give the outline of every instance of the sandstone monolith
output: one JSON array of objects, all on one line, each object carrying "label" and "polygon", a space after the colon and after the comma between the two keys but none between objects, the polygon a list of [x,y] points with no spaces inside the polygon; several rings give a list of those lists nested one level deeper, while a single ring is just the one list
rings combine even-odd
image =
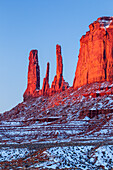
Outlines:
[{"label": "sandstone monolith", "polygon": [[75,88],[77,88],[86,84],[89,84],[95,82],[112,81],[113,79],[113,17],[100,17],[96,21],[89,25],[89,29],[90,29],[88,32],[87,31],[85,36],[84,34],[80,40],[80,49],[79,53],[77,66],[74,79],[73,86]]}]

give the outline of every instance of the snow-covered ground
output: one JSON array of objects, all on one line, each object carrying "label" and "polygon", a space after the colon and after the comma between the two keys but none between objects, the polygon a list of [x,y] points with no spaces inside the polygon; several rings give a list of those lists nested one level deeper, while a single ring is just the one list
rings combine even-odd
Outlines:
[{"label": "snow-covered ground", "polygon": [[[27,148],[12,148],[14,149],[8,148],[1,148],[0,151],[0,164],[2,165],[1,162],[5,161],[21,160],[17,162],[21,162],[19,165],[20,168],[23,168],[24,165],[21,158],[23,158],[24,161],[28,162],[28,159],[30,164],[29,168],[50,169],[59,169],[74,168],[83,170],[92,169],[96,170],[102,168],[102,169],[111,170],[113,167],[113,145],[98,145],[98,144],[94,146],[74,146],[54,147],[50,147],[52,148],[45,149],[40,152],[41,151],[32,150],[32,152]],[[12,166],[12,168],[14,164],[13,162]],[[0,169],[2,169],[2,166],[1,167]],[[32,161],[35,160],[37,161]],[[37,156],[38,154],[38,158]]]},{"label": "snow-covered ground", "polygon": [[32,99],[28,101],[21,103],[14,108],[10,111],[0,115],[0,144],[22,143],[49,142],[61,142],[73,140],[86,139],[96,139],[98,140],[113,139],[112,128],[113,130],[113,84],[108,82],[103,83],[92,83],[94,84],[84,86],[76,90],[74,90],[71,88],[59,94],[56,94],[52,96],[48,97],[40,96],[42,97]]},{"label": "snow-covered ground", "polygon": [[0,162],[7,161],[15,160],[21,158],[26,157],[24,156],[28,155],[29,151],[27,148],[14,148],[4,147],[0,149]]},{"label": "snow-covered ground", "polygon": [[90,168],[88,169],[96,168],[102,166],[105,168],[103,169],[108,169],[113,168],[113,146],[111,145],[107,145],[105,146],[101,146],[96,148],[95,146],[75,146],[61,147],[57,147],[51,148],[44,152],[49,158],[49,160],[47,164],[43,166],[43,164],[41,165],[37,165],[37,167],[44,166],[42,167],[49,168],[57,169],[72,168],[84,169],[83,170]]},{"label": "snow-covered ground", "polygon": [[[102,83],[95,83],[88,85],[86,85],[76,90],[70,88],[63,92],[49,97],[43,96],[26,101],[19,104],[10,111],[0,115],[0,144],[25,144],[30,143],[31,145],[37,143],[56,143],[67,142],[65,143],[74,142],[80,142],[84,143],[86,142],[91,144],[95,142],[99,143],[101,141],[105,142],[110,141],[112,144],[113,138],[113,83],[107,82]],[[90,165],[93,166],[93,164],[96,166],[100,166],[99,160],[105,162],[107,158],[110,162],[113,148],[110,145],[105,151],[105,155],[102,156],[102,154],[99,150],[89,159],[90,163],[89,165],[86,160],[86,164],[80,167],[85,169],[86,167],[90,168]],[[60,152],[68,152],[68,147],[64,148],[53,148],[53,152],[51,149],[46,151],[51,157],[51,161],[55,162],[51,166],[55,167],[59,166],[63,168],[63,160],[60,164],[58,161],[60,159],[56,157],[53,161],[52,159],[53,155],[50,154],[57,152],[54,150],[63,150]],[[80,149],[81,147],[74,146],[76,147],[70,147],[71,150],[73,150],[71,153],[74,157],[74,150],[75,150],[78,149],[80,154],[84,155],[85,149],[88,153],[88,148],[90,149],[94,146],[84,146],[84,149]],[[1,154],[1,160],[6,160],[2,153],[6,154],[2,147]],[[68,160],[61,157],[61,160],[64,159],[64,162],[68,162],[72,159],[68,155],[65,157],[70,159]],[[84,162],[88,155],[86,155],[81,157]],[[46,161],[42,166],[49,166]],[[19,150],[14,151],[15,150],[9,152],[19,153]],[[101,150],[105,149],[105,146],[100,146]],[[99,153],[98,159],[97,161],[96,153]],[[72,160],[71,162],[72,166],[75,166]],[[110,155],[111,156],[104,156],[108,154],[108,150]],[[106,167],[108,164],[102,164]],[[37,168],[40,164],[36,164]],[[23,150],[23,153],[28,152]],[[18,153],[15,158],[18,158]],[[77,160],[79,162],[78,157],[76,157]],[[68,167],[67,163],[64,164]],[[7,155],[6,157],[7,161],[8,159]]]}]

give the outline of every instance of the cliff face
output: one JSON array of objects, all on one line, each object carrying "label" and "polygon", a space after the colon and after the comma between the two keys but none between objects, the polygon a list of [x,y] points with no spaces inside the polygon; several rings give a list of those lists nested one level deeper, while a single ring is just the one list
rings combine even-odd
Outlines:
[{"label": "cliff face", "polygon": [[84,85],[87,84],[95,82],[112,81],[113,79],[113,17],[100,17],[102,18],[98,18],[97,21],[96,21],[89,25],[89,29],[90,29],[88,32],[87,31],[85,36],[84,34],[80,40],[80,49],[79,53],[77,66],[75,74],[74,82],[73,83],[73,87],[76,88]]},{"label": "cliff face", "polygon": [[24,96],[24,100],[25,100],[30,97],[33,96],[33,95],[35,91],[40,89],[40,68],[38,62],[38,51],[36,50],[31,50],[29,55],[29,59],[28,74],[28,79],[27,88],[23,96]]}]

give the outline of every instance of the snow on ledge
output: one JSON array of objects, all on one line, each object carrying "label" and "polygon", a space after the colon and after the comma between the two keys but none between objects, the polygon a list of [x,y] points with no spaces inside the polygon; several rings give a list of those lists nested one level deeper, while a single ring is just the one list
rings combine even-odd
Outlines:
[{"label": "snow on ledge", "polygon": [[111,17],[107,19],[103,19],[103,18],[97,21],[100,23],[100,27],[105,29],[106,31],[106,28],[109,28],[109,26],[113,20],[113,17]]}]

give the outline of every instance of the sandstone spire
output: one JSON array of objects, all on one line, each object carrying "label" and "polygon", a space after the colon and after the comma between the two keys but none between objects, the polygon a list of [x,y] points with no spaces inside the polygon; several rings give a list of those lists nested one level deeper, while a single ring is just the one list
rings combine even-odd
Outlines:
[{"label": "sandstone spire", "polygon": [[78,60],[77,67],[73,84],[74,88],[76,88],[84,85],[87,84],[95,82],[109,81],[113,81],[113,17],[100,17],[102,18],[98,18],[97,21],[96,21],[89,25],[90,32],[89,30],[80,40],[80,49],[79,56]]},{"label": "sandstone spire", "polygon": [[69,84],[68,83],[64,81],[63,76],[63,65],[61,51],[61,46],[57,44],[56,47],[56,61],[57,65],[56,72],[56,76],[55,76],[51,86],[51,94],[59,91],[62,91],[69,87]]},{"label": "sandstone spire", "polygon": [[40,89],[40,68],[38,62],[38,51],[36,50],[31,50],[29,55],[29,59],[28,74],[28,79],[27,88],[23,96],[24,98],[25,101],[26,99],[33,96],[35,92],[35,91]]},{"label": "sandstone spire", "polygon": [[61,46],[57,44],[56,47],[56,61],[57,65],[56,70],[56,76],[55,76],[50,89],[49,84],[49,68],[50,66],[49,61],[47,64],[46,75],[44,79],[43,80],[43,85],[41,91],[40,88],[40,68],[38,62],[38,51],[36,50],[32,50],[29,55],[29,59],[28,74],[28,79],[27,88],[23,96],[24,97],[24,101],[30,98],[31,97],[37,97],[41,95],[45,95],[49,96],[57,92],[59,92],[63,91],[69,87],[69,84],[66,82],[65,81],[63,77],[63,65],[61,51]]},{"label": "sandstone spire", "polygon": [[47,95],[49,92],[49,66],[50,66],[49,62],[47,63],[46,76],[43,80],[42,93],[43,95]]},{"label": "sandstone spire", "polygon": [[61,50],[61,46],[57,44],[56,47],[56,58],[57,66],[56,71],[57,79],[58,85],[57,83],[58,87],[59,88],[60,88],[62,83],[63,67],[62,60]]}]

